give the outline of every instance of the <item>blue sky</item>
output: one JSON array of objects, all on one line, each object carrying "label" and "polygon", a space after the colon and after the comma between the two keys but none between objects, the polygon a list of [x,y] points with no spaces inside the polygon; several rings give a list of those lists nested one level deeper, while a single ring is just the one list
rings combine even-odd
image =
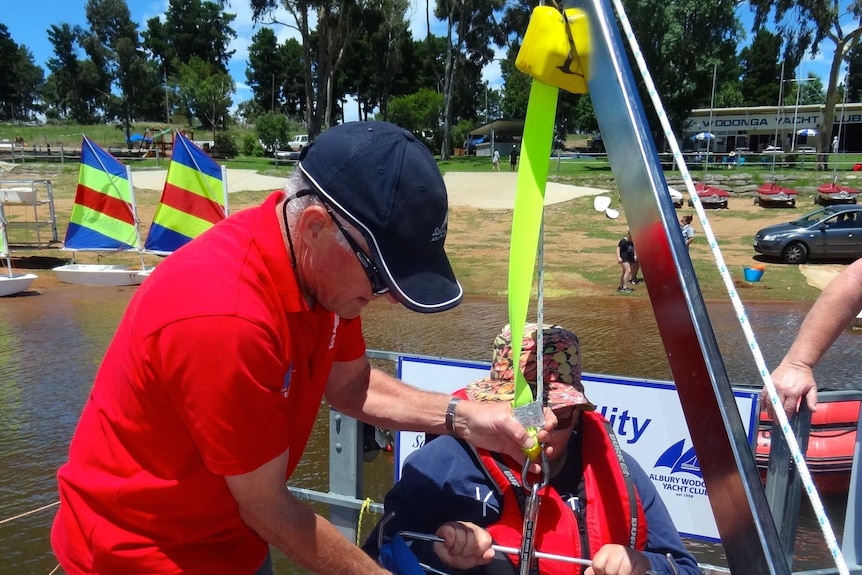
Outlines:
[{"label": "blue sky", "polygon": [[[46,63],[53,55],[52,46],[47,37],[47,30],[52,25],[68,24],[86,26],[85,0],[44,0],[35,8],[26,0],[4,0],[0,20],[8,29],[14,41],[27,46],[32,52],[37,63],[47,70]],[[245,84],[245,71],[248,54],[248,47],[256,30],[252,21],[251,11],[246,0],[232,0],[227,10],[237,14],[233,26],[238,35],[230,48],[236,51],[228,68],[238,88],[234,98],[235,104],[250,98],[252,93]],[[146,21],[155,16],[162,16],[167,10],[168,0],[128,0],[133,21],[138,23],[140,32],[146,28]],[[821,47],[826,53],[813,58],[807,58],[797,71],[798,77],[806,77],[809,72],[820,75],[826,81],[832,54],[830,42],[824,41]],[[409,15],[414,38],[425,37],[425,0],[412,0]],[[494,62],[485,69],[485,78],[493,88],[502,85],[498,63]],[[751,20],[748,8],[743,6],[738,12],[749,35]],[[295,33],[284,26],[277,26],[273,28],[281,41]],[[355,119],[356,107],[348,103],[346,110],[347,119]],[[443,34],[442,24],[432,22],[432,33]],[[280,20],[290,22],[290,17],[282,13]],[[506,54],[501,49],[497,56],[502,58]]]}]

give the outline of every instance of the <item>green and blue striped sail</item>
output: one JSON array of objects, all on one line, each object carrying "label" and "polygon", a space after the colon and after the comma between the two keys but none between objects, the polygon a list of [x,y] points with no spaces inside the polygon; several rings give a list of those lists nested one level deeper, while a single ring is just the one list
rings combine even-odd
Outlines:
[{"label": "green and blue striped sail", "polygon": [[82,142],[80,167],[75,199],[64,243],[64,248],[75,250],[126,250],[139,248],[139,233],[135,216],[133,191],[126,166],[85,136]]},{"label": "green and blue striped sail", "polygon": [[177,131],[163,192],[144,246],[146,251],[161,254],[172,253],[226,217],[227,211],[224,175],[220,166],[181,132]]}]

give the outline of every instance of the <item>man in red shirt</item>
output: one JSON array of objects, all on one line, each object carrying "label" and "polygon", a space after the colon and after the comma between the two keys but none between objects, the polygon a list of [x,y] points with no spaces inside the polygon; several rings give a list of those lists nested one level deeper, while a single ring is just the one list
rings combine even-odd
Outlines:
[{"label": "man in red shirt", "polygon": [[416,390],[368,365],[359,315],[364,306],[378,297],[426,314],[455,307],[463,297],[444,250],[448,211],[444,181],[431,155],[408,131],[383,122],[354,122],[330,129],[305,149],[284,193],[274,193],[261,206],[243,211],[213,227],[162,262],[133,297],[104,358],[70,446],[69,460],[58,472],[61,503],[52,531],[52,546],[66,574],[271,574],[269,544],[277,547],[298,564],[321,574],[379,573],[384,571],[310,508],[291,496],[285,485],[302,454],[324,395],[332,408],[377,426],[456,434],[478,446],[516,456],[535,441],[512,416],[509,406],[452,401],[449,396]]}]

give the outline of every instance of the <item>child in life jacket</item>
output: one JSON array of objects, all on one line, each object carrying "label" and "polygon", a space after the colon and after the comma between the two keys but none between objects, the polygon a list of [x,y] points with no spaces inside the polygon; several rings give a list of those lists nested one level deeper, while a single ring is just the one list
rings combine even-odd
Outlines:
[{"label": "child in life jacket", "polygon": [[[541,502],[536,522],[535,550],[543,554],[590,559],[594,575],[642,575],[646,573],[700,575],[695,558],[687,552],[665,506],[648,476],[632,457],[618,448],[610,425],[587,399],[581,379],[580,347],[577,335],[557,325],[544,325],[541,338],[536,324],[526,325],[519,364],[536,397],[537,349],[540,339],[543,352],[544,387],[558,423],[549,440],[548,483],[540,492]],[[523,486],[522,465],[506,456],[476,449],[454,436],[439,436],[406,458],[401,477],[385,497],[385,514],[363,548],[377,558],[380,543],[403,531],[434,535],[438,542],[404,538],[419,562],[447,573],[518,574],[519,555],[493,550],[492,545],[516,550],[521,547],[525,507],[533,482],[542,479],[531,475]],[[490,375],[453,394],[466,400],[490,402],[515,399],[512,338],[508,325],[495,340]],[[534,560],[530,572],[538,575],[581,574],[583,565],[541,557]]]}]

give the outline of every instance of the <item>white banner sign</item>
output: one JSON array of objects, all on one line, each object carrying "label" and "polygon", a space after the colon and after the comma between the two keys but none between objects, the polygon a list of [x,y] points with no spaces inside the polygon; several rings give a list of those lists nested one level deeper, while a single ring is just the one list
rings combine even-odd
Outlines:
[{"label": "white banner sign", "polygon": [[[707,495],[697,456],[694,451],[679,399],[672,383],[592,374],[584,374],[582,379],[589,399],[611,424],[623,450],[635,458],[652,480],[681,535],[718,542],[719,536]],[[425,389],[450,393],[488,375],[490,364],[401,356],[398,366],[398,377],[412,385]],[[735,390],[734,394],[750,444],[754,443],[759,413],[759,395],[756,390],[746,391]],[[405,458],[424,444],[424,433],[402,432],[395,436],[396,482]]]}]

